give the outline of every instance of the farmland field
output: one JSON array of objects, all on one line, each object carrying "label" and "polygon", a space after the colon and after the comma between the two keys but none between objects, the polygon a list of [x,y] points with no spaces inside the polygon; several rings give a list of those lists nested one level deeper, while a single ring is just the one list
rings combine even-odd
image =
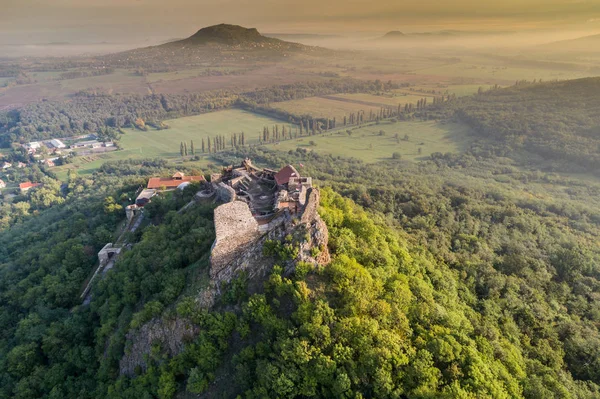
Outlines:
[{"label": "farmland field", "polygon": [[339,101],[353,102],[358,103],[363,103],[363,106],[380,106],[397,107],[400,103],[403,107],[407,103],[411,103],[415,104],[416,102],[424,97],[429,97],[429,94],[408,94],[405,91],[393,93],[392,95],[379,95],[358,93],[346,94],[339,94],[327,96],[328,99],[339,99]]},{"label": "farmland field", "polygon": [[368,114],[370,110],[377,112],[382,107],[378,105],[374,106],[368,106],[352,102],[346,101],[335,100],[327,98],[315,97],[305,98],[305,99],[281,102],[270,104],[274,108],[281,109],[299,115],[308,114],[314,117],[321,118],[336,118],[339,122],[343,117],[362,110]]},{"label": "farmland field", "polygon": [[[469,130],[466,126],[458,124],[442,124],[435,122],[386,122],[379,125],[358,128],[349,135],[343,129],[335,133],[300,138],[269,145],[270,148],[281,151],[293,150],[299,147],[309,149],[320,154],[331,154],[335,156],[354,157],[369,163],[373,163],[391,159],[394,152],[398,152],[403,160],[418,161],[426,159],[434,152],[449,152],[458,153],[467,149],[471,140]],[[384,135],[380,135],[380,131],[384,131]],[[409,137],[405,142],[405,135]]]},{"label": "farmland field", "polygon": [[144,77],[135,75],[130,71],[122,69],[117,69],[113,74],[72,79],[68,79],[59,81],[61,88],[66,91],[77,91],[89,88],[101,88],[105,90],[111,90],[116,93],[130,92],[142,94],[147,93],[146,81]]},{"label": "farmland field", "polygon": [[212,68],[197,68],[193,69],[170,72],[158,73],[150,73],[146,78],[147,82],[151,83],[163,81],[169,81],[193,78],[201,76],[208,71],[231,72],[242,68],[230,67],[214,67]]},{"label": "farmland field", "polygon": [[202,139],[219,135],[224,135],[228,141],[231,133],[239,133],[244,131],[247,144],[256,144],[264,126],[281,125],[281,121],[239,110],[226,110],[217,112],[165,121],[171,128],[166,130],[155,130],[151,128],[146,132],[132,129],[126,129],[126,134],[121,137],[120,145],[123,149],[118,151],[75,158],[74,162],[64,167],[59,167],[55,169],[59,177],[65,177],[68,168],[75,168],[80,175],[91,174],[104,163],[111,160],[154,158],[160,158],[172,160],[180,160],[180,142],[186,142],[188,146],[193,139],[196,150],[196,154],[202,157],[199,165],[205,165],[209,162],[208,157],[201,154],[201,147]]}]

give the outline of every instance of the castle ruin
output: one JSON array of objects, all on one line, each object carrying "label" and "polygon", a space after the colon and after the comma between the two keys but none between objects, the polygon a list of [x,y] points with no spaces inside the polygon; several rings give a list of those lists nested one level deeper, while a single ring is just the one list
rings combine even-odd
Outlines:
[{"label": "castle ruin", "polygon": [[[238,167],[229,166],[220,173],[211,176],[211,184],[217,200],[224,203],[215,209],[214,218],[216,237],[211,253],[210,279],[215,283],[228,282],[240,271],[245,271],[249,277],[265,272],[265,262],[262,253],[262,246],[266,240],[280,240],[302,228],[302,240],[308,240],[298,244],[301,249],[298,259],[322,264],[329,262],[326,227],[319,217],[317,211],[320,193],[314,188],[310,177],[302,177],[293,165],[287,165],[279,171],[256,168],[249,159],[245,159]],[[319,247],[319,256],[314,255],[313,245]]]}]

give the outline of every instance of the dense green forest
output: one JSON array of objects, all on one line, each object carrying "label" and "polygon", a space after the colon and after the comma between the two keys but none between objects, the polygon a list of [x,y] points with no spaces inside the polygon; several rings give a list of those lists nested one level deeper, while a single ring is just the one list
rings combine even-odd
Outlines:
[{"label": "dense green forest", "polygon": [[[441,156],[419,165],[392,162],[375,165],[320,155],[301,149],[285,154],[254,148],[241,153],[220,153],[223,163],[249,155],[259,164],[270,166],[303,162],[306,173],[333,187],[323,191],[321,214],[329,228],[333,264],[318,270],[301,263],[293,276],[284,276],[276,267],[261,292],[248,296],[243,276],[224,292],[222,303],[209,313],[198,308],[194,299],[206,282],[209,249],[213,238],[211,208],[194,207],[181,214],[173,212],[185,203],[187,198],[158,200],[149,208],[153,223],[131,238],[136,244],[94,289],[90,307],[77,305],[77,288],[92,267],[94,251],[106,241],[120,216],[107,214],[103,201],[115,189],[119,174],[138,180],[135,161],[109,165],[95,178],[113,181],[112,189],[83,200],[72,199],[2,232],[2,308],[3,330],[0,367],[4,397],[150,397],[171,398],[179,391],[229,397],[389,397],[590,398],[599,395],[600,371],[600,295],[597,240],[599,229],[598,194],[600,186],[522,168],[505,158],[477,158],[473,155]],[[180,354],[173,356],[157,346],[135,377],[119,376],[119,362],[128,349],[126,335],[157,315],[167,320],[182,319],[198,327],[198,333]],[[57,349],[70,341],[68,353]],[[56,245],[72,236],[68,246]],[[63,289],[66,280],[73,289]],[[72,212],[77,203],[81,212]]]},{"label": "dense green forest", "polygon": [[[89,306],[82,305],[79,295],[96,262],[96,251],[116,238],[125,217],[123,210],[148,175],[170,174],[175,168],[160,160],[114,162],[104,165],[90,180],[71,175],[67,187],[59,188],[48,175],[48,190],[19,199],[30,207],[21,212],[6,210],[0,236],[0,398],[170,398],[200,395],[204,397],[493,398],[594,398],[600,396],[600,183],[590,175],[558,175],[547,168],[551,160],[535,163],[543,150],[596,125],[592,96],[577,109],[568,107],[541,111],[555,100],[548,92],[564,90],[562,83],[538,84],[480,93],[475,100],[454,100],[420,113],[425,117],[457,117],[469,122],[484,138],[463,154],[437,154],[418,164],[396,160],[367,165],[357,160],[323,155],[301,148],[285,153],[257,147],[214,153],[214,161],[227,165],[249,156],[256,165],[277,168],[291,162],[323,189],[320,213],[328,227],[332,264],[317,268],[300,262],[291,276],[276,266],[265,281],[249,281],[242,275],[221,290],[220,300],[212,310],[201,309],[197,302],[208,282],[208,256],[214,236],[211,205],[197,205],[178,212],[193,196],[197,186],[151,201],[144,226],[126,238],[132,245],[106,275],[94,284]],[[124,372],[121,361],[133,351],[135,337],[149,322],[187,324],[195,332],[178,352],[156,342],[133,372]],[[560,133],[538,127],[512,146],[513,133],[495,134],[491,126],[506,126],[506,133],[532,130],[536,115],[564,119]],[[574,81],[584,94],[587,86]],[[564,166],[560,159],[554,163],[557,169]]]}]

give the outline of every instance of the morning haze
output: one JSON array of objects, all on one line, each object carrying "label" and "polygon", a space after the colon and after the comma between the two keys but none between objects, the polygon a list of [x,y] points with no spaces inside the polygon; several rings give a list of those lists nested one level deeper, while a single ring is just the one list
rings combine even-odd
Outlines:
[{"label": "morning haze", "polygon": [[323,0],[0,0],[0,399],[191,399],[195,398],[486,399],[600,399],[600,0],[409,1]]},{"label": "morning haze", "polygon": [[600,32],[600,2],[596,0],[584,1],[556,0],[549,1],[527,0],[510,0],[501,2],[464,0],[442,2],[429,0],[416,2],[402,1],[345,1],[337,0],[324,2],[309,0],[300,2],[290,1],[255,0],[250,4],[244,0],[171,0],[166,8],[161,0],[60,0],[54,1],[4,0],[0,17],[2,31],[1,44],[34,44],[52,42],[96,43],[101,42],[132,43],[151,42],[189,35],[200,27],[223,22],[255,27],[264,32],[295,33],[335,33],[368,35],[393,30],[412,32],[449,30],[489,31],[512,31],[551,30],[586,32]]}]

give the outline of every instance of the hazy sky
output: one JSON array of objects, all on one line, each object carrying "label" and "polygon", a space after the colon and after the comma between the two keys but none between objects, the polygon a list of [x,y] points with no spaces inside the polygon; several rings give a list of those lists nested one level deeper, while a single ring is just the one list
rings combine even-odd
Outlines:
[{"label": "hazy sky", "polygon": [[370,32],[391,30],[414,31],[449,29],[491,30],[553,29],[562,28],[589,31],[600,30],[600,0],[367,0],[0,0],[0,41],[36,42],[61,41],[127,41],[152,40],[187,36],[203,26],[224,22],[256,27],[263,32],[347,32]]}]

